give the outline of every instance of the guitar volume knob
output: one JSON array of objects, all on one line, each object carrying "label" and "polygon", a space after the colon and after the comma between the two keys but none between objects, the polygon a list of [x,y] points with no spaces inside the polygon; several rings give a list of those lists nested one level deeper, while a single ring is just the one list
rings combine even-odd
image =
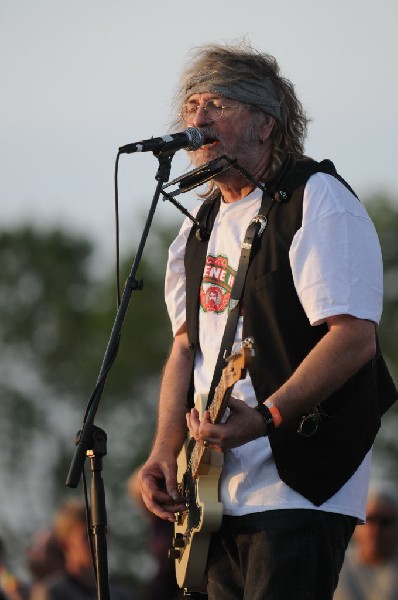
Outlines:
[{"label": "guitar volume knob", "polygon": [[177,560],[181,558],[181,550],[174,548],[170,548],[168,551],[168,558],[173,560]]},{"label": "guitar volume knob", "polygon": [[177,533],[172,542],[173,548],[183,548],[185,545],[184,535],[181,533]]},{"label": "guitar volume knob", "polygon": [[186,514],[185,512],[177,512],[176,514],[175,512],[176,518],[176,524],[180,526],[183,525]]}]

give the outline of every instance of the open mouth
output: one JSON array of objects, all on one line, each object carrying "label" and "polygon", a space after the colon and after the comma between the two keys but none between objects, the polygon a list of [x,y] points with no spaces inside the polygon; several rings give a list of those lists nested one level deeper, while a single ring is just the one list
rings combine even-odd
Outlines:
[{"label": "open mouth", "polygon": [[221,143],[220,142],[218,139],[206,136],[205,138],[205,142],[204,146],[208,146],[206,147],[213,146]]}]

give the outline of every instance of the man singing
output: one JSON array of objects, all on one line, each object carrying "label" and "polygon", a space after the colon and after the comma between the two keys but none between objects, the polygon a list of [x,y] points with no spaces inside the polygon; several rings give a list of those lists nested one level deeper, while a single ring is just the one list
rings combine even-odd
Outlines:
[{"label": "man singing", "polygon": [[[196,49],[183,74],[176,100],[176,127],[198,127],[210,142],[189,155],[196,167],[225,155],[241,168],[228,168],[212,179],[196,217],[210,235],[198,236],[197,226],[187,219],[170,248],[166,277],[166,297],[174,338],[161,383],[157,434],[149,458],[140,473],[142,495],[147,508],[163,519],[175,521],[175,514],[186,509],[176,481],[176,461],[188,431],[197,443],[223,453],[223,467],[218,487],[223,510],[222,526],[212,535],[206,567],[207,592],[209,600],[332,600],[348,542],[358,521],[364,519],[372,446],[382,415],[398,396],[379,350],[375,329],[382,313],[382,260],[377,234],[364,207],[330,161],[317,162],[303,155],[308,120],[291,82],[281,75],[275,59],[244,44],[229,45],[207,45]],[[209,393],[228,316],[231,310],[238,311],[234,348],[250,337],[255,351],[244,378],[235,383],[223,422],[214,424],[208,410],[201,415],[193,406],[193,395]],[[242,253],[242,244],[253,219],[264,225],[255,233],[240,301],[232,308],[229,301]]]}]

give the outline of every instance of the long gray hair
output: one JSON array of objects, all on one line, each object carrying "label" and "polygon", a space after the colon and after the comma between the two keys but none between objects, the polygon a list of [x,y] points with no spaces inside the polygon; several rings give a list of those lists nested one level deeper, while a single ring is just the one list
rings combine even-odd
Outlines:
[{"label": "long gray hair", "polygon": [[255,50],[246,40],[230,44],[213,44],[192,48],[190,59],[181,76],[178,90],[175,96],[175,107],[176,113],[172,125],[180,128],[185,125],[180,115],[182,106],[192,93],[205,92],[217,92],[228,98],[243,101],[254,113],[270,114],[275,117],[275,123],[271,135],[272,146],[270,163],[267,169],[267,179],[271,178],[277,173],[287,154],[297,158],[304,153],[304,143],[307,131],[308,119],[301,103],[297,97],[292,83],[280,75],[279,65],[273,56]]}]

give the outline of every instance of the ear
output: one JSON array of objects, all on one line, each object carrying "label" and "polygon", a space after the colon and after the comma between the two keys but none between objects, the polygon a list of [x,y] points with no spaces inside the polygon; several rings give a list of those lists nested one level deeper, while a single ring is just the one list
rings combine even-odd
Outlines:
[{"label": "ear", "polygon": [[269,138],[273,129],[275,122],[275,118],[270,115],[265,114],[267,115],[264,115],[264,120],[262,126],[260,130],[260,139],[261,139],[263,143]]}]

